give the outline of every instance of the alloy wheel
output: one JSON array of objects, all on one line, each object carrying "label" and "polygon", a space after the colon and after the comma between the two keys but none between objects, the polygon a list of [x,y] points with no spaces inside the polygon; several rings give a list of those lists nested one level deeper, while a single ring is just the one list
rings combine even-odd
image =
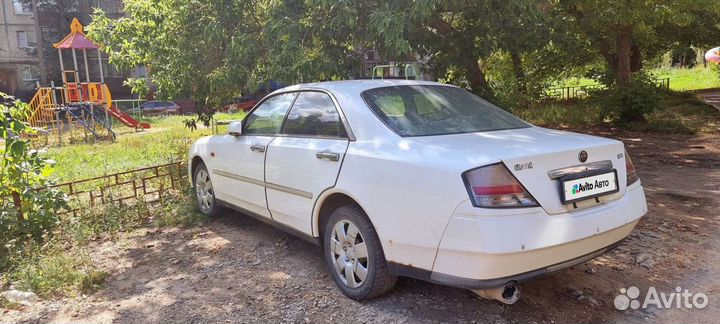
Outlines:
[{"label": "alloy wheel", "polygon": [[214,204],[214,193],[211,181],[208,172],[205,170],[199,170],[197,173],[195,184],[197,198],[199,207],[201,211],[206,213],[210,211]]},{"label": "alloy wheel", "polygon": [[367,247],[364,239],[357,226],[348,220],[341,220],[335,224],[331,238],[329,247],[332,254],[334,267],[342,282],[349,288],[356,288],[362,286],[367,278],[369,266],[369,261]]}]

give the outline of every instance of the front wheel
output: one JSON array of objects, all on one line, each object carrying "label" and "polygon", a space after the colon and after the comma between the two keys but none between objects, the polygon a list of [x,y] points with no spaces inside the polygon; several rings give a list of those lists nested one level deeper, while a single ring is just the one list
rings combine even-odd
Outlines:
[{"label": "front wheel", "polygon": [[194,174],[194,187],[196,195],[197,205],[200,212],[206,215],[211,216],[217,215],[220,211],[220,207],[217,204],[214,190],[209,173],[205,165],[201,163],[196,168]]},{"label": "front wheel", "polygon": [[362,300],[374,298],[385,294],[391,290],[396,283],[397,277],[390,274],[380,241],[375,230],[364,211],[358,205],[348,205],[336,209],[330,217],[324,231],[324,253],[328,268],[336,284],[345,295],[356,300]]}]

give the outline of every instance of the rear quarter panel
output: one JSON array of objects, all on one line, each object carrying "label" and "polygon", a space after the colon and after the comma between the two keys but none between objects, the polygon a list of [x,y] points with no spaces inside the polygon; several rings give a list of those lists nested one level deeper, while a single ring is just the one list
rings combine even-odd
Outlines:
[{"label": "rear quarter panel", "polygon": [[420,268],[431,269],[443,233],[456,206],[469,198],[460,174],[452,168],[437,162],[439,152],[424,149],[408,141],[393,142],[379,140],[364,142],[360,141],[352,142],[349,146],[335,190],[349,193],[367,213],[377,232],[388,261]]}]

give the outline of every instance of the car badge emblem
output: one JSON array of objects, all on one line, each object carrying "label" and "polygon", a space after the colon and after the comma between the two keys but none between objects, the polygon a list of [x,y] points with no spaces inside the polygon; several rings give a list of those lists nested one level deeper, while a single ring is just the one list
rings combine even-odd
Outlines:
[{"label": "car badge emblem", "polygon": [[578,160],[583,163],[587,161],[588,157],[588,153],[584,150],[580,152],[578,156]]}]

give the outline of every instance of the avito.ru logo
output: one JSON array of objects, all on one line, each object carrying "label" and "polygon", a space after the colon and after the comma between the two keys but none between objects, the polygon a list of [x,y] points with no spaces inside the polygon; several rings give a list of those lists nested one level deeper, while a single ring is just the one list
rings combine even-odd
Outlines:
[{"label": "avito.ru logo", "polygon": [[690,293],[687,289],[683,289],[679,286],[676,287],[674,292],[668,294],[664,293],[658,293],[655,287],[649,287],[642,304],[638,299],[640,296],[640,290],[636,287],[632,286],[626,289],[624,288],[620,289],[620,293],[614,300],[614,305],[617,310],[625,310],[629,308],[635,309],[642,308],[644,309],[651,305],[659,309],[668,308],[694,308],[701,309],[706,307],[709,301],[707,295],[703,293]]}]

